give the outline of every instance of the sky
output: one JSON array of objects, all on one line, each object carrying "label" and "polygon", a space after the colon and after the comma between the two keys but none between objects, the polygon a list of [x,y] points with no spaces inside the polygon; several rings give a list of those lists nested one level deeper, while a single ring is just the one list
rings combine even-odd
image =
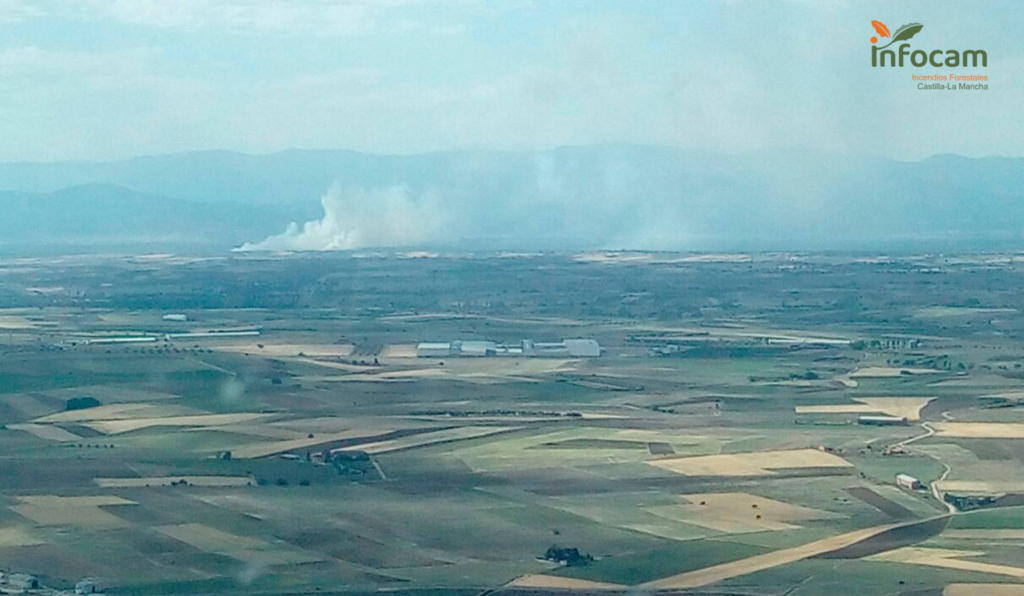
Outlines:
[{"label": "sky", "polygon": [[[0,0],[0,161],[109,160],[147,154],[213,149],[266,153],[292,148],[342,148],[376,153],[405,154],[458,149],[534,150],[569,145],[616,142],[664,145],[726,153],[793,147],[915,160],[944,152],[971,156],[1024,156],[1024,84],[1024,14],[1019,1],[711,0]],[[878,69],[870,66],[872,20],[884,21],[891,31],[908,22],[925,24],[911,45],[925,49],[985,49],[989,62],[985,69]],[[988,91],[919,91],[910,74],[987,74]]]}]

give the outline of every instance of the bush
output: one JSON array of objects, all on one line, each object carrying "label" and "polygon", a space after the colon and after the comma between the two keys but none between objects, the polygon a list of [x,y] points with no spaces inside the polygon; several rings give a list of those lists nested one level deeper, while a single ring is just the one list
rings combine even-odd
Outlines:
[{"label": "bush", "polygon": [[81,410],[101,406],[101,402],[96,398],[89,396],[72,397],[66,402],[65,407],[66,411]]}]

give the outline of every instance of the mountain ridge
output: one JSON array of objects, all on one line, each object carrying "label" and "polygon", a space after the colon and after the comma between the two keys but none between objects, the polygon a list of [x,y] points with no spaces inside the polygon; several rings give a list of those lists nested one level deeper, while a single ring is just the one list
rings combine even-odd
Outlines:
[{"label": "mountain ridge", "polygon": [[[922,241],[967,249],[993,245],[1024,248],[1024,158],[973,158],[941,154],[915,162],[814,151],[806,148],[726,154],[620,143],[513,152],[466,150],[397,156],[377,155],[348,150],[290,150],[262,155],[217,150],[142,157],[110,162],[0,163],[0,192],[94,196],[89,184],[109,185],[107,193],[117,198],[120,188],[133,191],[132,204],[174,202],[163,223],[137,215],[140,230],[170,225],[221,232],[218,248],[232,242],[257,247],[306,250],[411,245],[456,246],[469,239],[510,248],[531,248],[522,244],[539,241],[548,248],[744,249],[881,247]],[[107,207],[79,211],[83,224],[100,225]],[[261,212],[258,221],[232,215],[251,208]],[[42,230],[47,220],[41,212],[33,221]],[[107,233],[116,233],[116,220],[105,221]],[[32,209],[20,202],[24,222]]]}]

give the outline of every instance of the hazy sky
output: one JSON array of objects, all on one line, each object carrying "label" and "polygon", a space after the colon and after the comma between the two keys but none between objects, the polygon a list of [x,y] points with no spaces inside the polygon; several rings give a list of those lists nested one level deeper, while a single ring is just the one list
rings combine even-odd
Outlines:
[{"label": "hazy sky", "polygon": [[[1024,155],[1024,40],[1024,8],[1019,0],[971,1],[551,0],[0,0],[0,160],[104,159],[187,150],[220,148],[262,153],[288,148],[348,148],[372,152],[405,153],[461,148],[524,149],[612,141],[661,144],[728,152],[793,145],[912,159],[948,151],[966,155]],[[925,24],[912,44],[923,49],[985,49],[989,68],[955,71],[987,74],[988,92],[933,92],[916,90],[911,73],[932,74],[936,69],[871,69],[871,19],[884,21],[893,31],[907,21]]]}]

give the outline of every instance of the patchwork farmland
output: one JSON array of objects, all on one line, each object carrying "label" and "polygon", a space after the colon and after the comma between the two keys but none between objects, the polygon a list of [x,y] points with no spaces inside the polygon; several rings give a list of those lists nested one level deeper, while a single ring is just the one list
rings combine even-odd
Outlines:
[{"label": "patchwork farmland", "polygon": [[[1024,594],[1024,298],[1016,292],[1024,265],[1019,257],[892,257],[880,262],[838,255],[685,255],[614,253],[409,257],[398,252],[336,255],[34,259],[0,261],[0,570],[35,576],[47,590],[70,590],[85,577],[110,594],[389,594],[401,596],[680,593],[835,595],[838,582],[856,582],[859,595]],[[451,340],[483,345],[554,345],[568,337],[596,340],[601,356],[495,354],[418,357],[417,344]],[[40,294],[31,289],[58,274],[62,290]]]}]

